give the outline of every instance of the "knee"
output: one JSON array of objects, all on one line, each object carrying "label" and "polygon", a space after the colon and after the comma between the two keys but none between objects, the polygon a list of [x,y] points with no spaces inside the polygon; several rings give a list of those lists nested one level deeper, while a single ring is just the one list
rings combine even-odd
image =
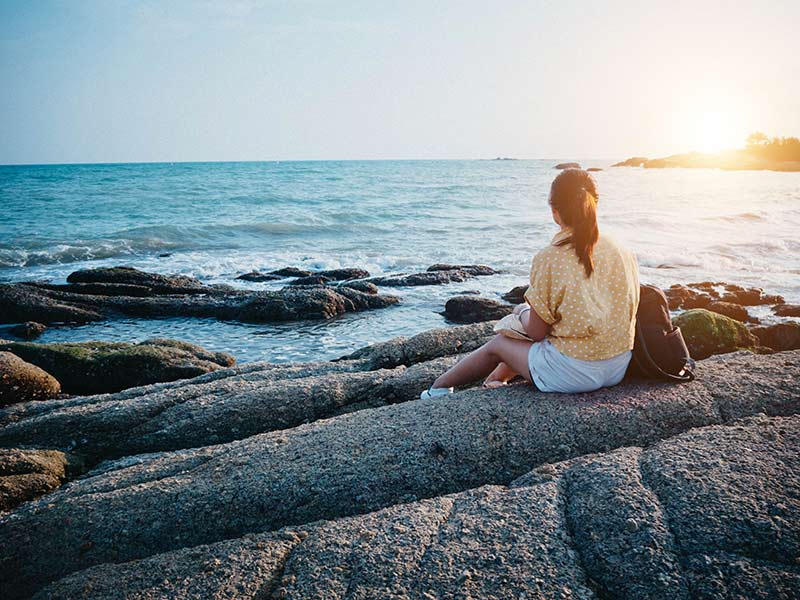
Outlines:
[{"label": "knee", "polygon": [[501,354],[507,338],[501,334],[499,334],[486,343],[484,347],[487,353],[494,358],[501,360]]}]

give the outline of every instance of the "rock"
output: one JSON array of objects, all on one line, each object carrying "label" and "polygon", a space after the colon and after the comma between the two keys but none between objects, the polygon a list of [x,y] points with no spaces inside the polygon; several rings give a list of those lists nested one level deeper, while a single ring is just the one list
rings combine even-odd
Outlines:
[{"label": "rock", "polygon": [[33,321],[29,321],[13,327],[8,331],[13,335],[21,339],[30,340],[35,339],[41,336],[47,328],[45,325]]},{"label": "rock", "polygon": [[302,277],[309,276],[313,273],[308,270],[301,269],[294,267],[287,267],[272,271],[268,274],[270,274],[285,278],[288,277]]},{"label": "rock", "polygon": [[196,293],[204,291],[206,287],[197,278],[177,275],[167,276],[158,274],[143,272],[133,268],[124,266],[91,269],[76,271],[67,277],[67,283],[110,284],[122,284],[143,286],[148,288],[157,294],[177,294]]},{"label": "rock", "polygon": [[298,278],[288,284],[291,286],[313,286],[324,285],[333,280],[329,278],[315,274],[314,275],[303,277]]},{"label": "rock", "polygon": [[[629,539],[645,548],[652,542],[653,561],[630,550],[630,577],[614,577],[620,567],[587,560],[593,579],[604,585],[631,580],[630,597],[636,597],[641,583],[668,573],[671,536],[688,555],[709,550],[751,556],[750,550],[774,548],[777,556],[793,556],[798,516],[790,494],[798,486],[797,448],[800,425],[788,418],[748,431],[739,425],[712,428],[708,437],[693,431],[673,442],[655,443],[703,425],[729,423],[750,413],[792,414],[800,410],[796,381],[800,373],[800,351],[769,355],[733,354],[705,361],[696,381],[686,385],[652,382],[624,385],[591,394],[566,396],[538,393],[523,385],[497,390],[471,390],[448,397],[379,407],[222,445],[170,453],[152,454],[105,464],[40,501],[20,506],[10,518],[0,518],[0,576],[9,599],[27,596],[55,580],[88,567],[114,562],[104,572],[137,573],[148,581],[162,582],[158,568],[129,567],[118,563],[285,528],[279,535],[305,541],[283,563],[280,586],[306,597],[321,597],[311,585],[336,585],[339,580],[382,586],[380,577],[338,565],[363,564],[357,549],[380,565],[400,549],[422,549],[424,569],[409,567],[413,598],[437,590],[449,596],[446,583],[466,570],[501,569],[497,578],[473,577],[477,597],[490,597],[518,581],[545,585],[551,578],[506,577],[509,564],[530,568],[557,555],[554,543],[570,543],[565,560],[578,560],[575,548],[602,557],[606,538],[610,557],[626,551],[630,544],[614,538],[615,524],[632,516],[643,525]],[[612,460],[607,456],[586,457],[595,473],[618,469],[587,489],[570,485],[560,475],[574,463],[555,465],[549,481],[529,484],[524,478],[509,488],[467,491],[482,485],[507,486],[537,466],[622,447]],[[369,513],[394,505],[397,511],[414,510],[416,500],[461,492],[465,494],[432,500],[419,512],[434,520],[422,537],[430,542],[389,544],[385,557],[373,549],[384,539],[414,534],[414,518],[408,512],[393,521],[365,523]],[[586,535],[593,547],[564,536],[575,529],[559,525],[558,515],[578,519],[587,512],[569,502],[602,508],[584,527],[609,536]],[[352,542],[339,527],[316,543],[313,534],[292,536],[289,532],[327,525],[315,520],[354,517]],[[408,561],[403,553],[385,574],[390,582],[399,581],[390,572]],[[103,582],[84,573],[71,581]],[[659,521],[674,531],[668,537],[659,532]],[[541,573],[552,573],[551,562],[543,563]],[[184,564],[168,555],[162,564]],[[452,558],[462,540],[464,555]],[[434,441],[446,452],[431,453]],[[538,542],[528,536],[550,532]],[[596,481],[591,472],[582,479]]]},{"label": "rock", "polygon": [[761,288],[746,288],[733,284],[725,284],[726,293],[721,298],[722,301],[747,306],[770,304],[780,304],[784,303],[784,297],[777,295],[766,295]]},{"label": "rock", "polygon": [[377,286],[372,283],[365,281],[349,281],[339,285],[350,288],[364,293],[373,295],[377,295],[379,290]]},{"label": "rock", "polygon": [[748,329],[745,325],[729,317],[702,309],[691,309],[679,315],[673,319],[674,325],[680,327],[683,335],[692,357],[699,360],[717,354],[732,352],[738,349],[752,349],[759,345],[759,340]]},{"label": "rock", "polygon": [[511,313],[514,307],[508,304],[499,302],[491,299],[471,296],[456,296],[446,301],[444,314],[449,320],[460,323],[473,323],[497,320]]},{"label": "rock", "polygon": [[238,280],[242,280],[252,282],[261,282],[277,280],[281,279],[282,277],[278,275],[267,273],[263,273],[259,271],[251,271],[251,272],[240,275],[235,278]]},{"label": "rock", "polygon": [[434,329],[423,332],[410,338],[400,337],[368,346],[340,359],[363,361],[366,369],[393,368],[399,365],[411,365],[432,360],[436,358],[472,351],[487,341],[494,335],[492,327],[494,323],[479,323],[470,325]]},{"label": "rock", "polygon": [[741,322],[750,323],[759,323],[758,319],[749,315],[746,309],[740,305],[725,301],[713,301],[706,306],[707,310],[713,312],[726,316]]},{"label": "rock", "polygon": [[36,445],[79,452],[91,465],[104,460],[154,452],[207,446],[245,438],[261,433],[291,428],[310,420],[323,419],[347,412],[413,400],[445,370],[455,363],[455,357],[448,357],[407,368],[401,366],[391,370],[357,371],[363,364],[358,362],[316,363],[293,366],[264,365],[243,375],[233,373],[205,382],[176,386],[160,385],[120,394],[88,397],[72,402],[57,402],[31,410],[10,412],[0,422],[0,446]]},{"label": "rock", "polygon": [[603,171],[603,169],[598,167],[591,167],[586,169],[587,172],[599,172]]},{"label": "rock", "polygon": [[700,291],[680,284],[675,284],[664,291],[668,301],[670,310],[676,310],[682,308],[686,309],[705,308],[719,297],[718,293],[712,287],[704,288]]},{"label": "rock", "polygon": [[[55,344],[41,344],[21,342],[9,343],[0,343],[0,351],[11,352],[54,376],[60,383],[64,392],[74,394],[88,394],[118,391],[124,389],[159,382],[193,377],[227,366],[233,365],[235,361],[230,355],[210,352],[194,344],[164,339],[152,339],[137,344],[100,342],[90,342]],[[50,383],[46,397],[53,397],[59,390]]]},{"label": "rock", "polygon": [[632,157],[620,162],[613,164],[612,167],[619,167],[623,166],[630,167],[641,167],[648,163],[649,159],[645,157],[638,157]]},{"label": "rock", "polygon": [[[107,296],[148,297],[160,294],[157,290],[144,285],[109,283],[76,283],[64,285],[39,282],[26,282],[24,284],[47,290],[66,292],[76,294]],[[199,288],[193,289],[191,293],[201,293]]]},{"label": "rock", "polygon": [[54,377],[41,368],[24,360],[15,354],[8,351],[8,347],[16,344],[0,344],[0,406],[4,406],[9,404],[37,400],[45,400],[56,397],[62,391],[59,383]]},{"label": "rock", "polygon": [[[237,290],[223,286],[203,286],[185,294],[159,294],[147,292],[147,297],[93,295],[53,289],[31,284],[0,284],[0,322],[11,323],[33,320],[45,323],[62,322],[84,322],[116,318],[122,315],[141,317],[180,317],[212,318],[250,322],[263,322],[329,318],[347,312],[391,306],[399,302],[399,297],[365,294],[346,288],[334,289],[289,287],[274,291],[255,291]],[[159,290],[168,289],[165,282]],[[182,281],[172,281],[176,286]]]},{"label": "rock", "polygon": [[0,512],[12,510],[22,503],[38,497],[57,488],[66,480],[68,475],[73,476],[79,474],[83,469],[82,461],[76,457],[54,450],[44,450],[5,448],[0,448]]},{"label": "rock", "polygon": [[367,281],[378,286],[385,286],[404,287],[448,284],[454,282],[462,282],[473,277],[469,272],[458,270],[452,271],[435,271],[411,274],[407,275],[397,275],[371,278]]},{"label": "rock", "polygon": [[369,277],[370,273],[365,270],[357,268],[341,268],[339,269],[335,269],[319,271],[312,274],[317,276],[324,277],[330,280],[338,281],[354,279],[360,279]]},{"label": "rock", "polygon": [[525,294],[529,286],[528,283],[524,285],[516,286],[501,296],[505,300],[513,304],[520,304],[525,302],[524,294]]},{"label": "rock", "polygon": [[581,169],[581,167],[579,163],[573,162],[568,162],[564,163],[560,163],[558,164],[553,168],[562,170],[569,169]]},{"label": "rock", "polygon": [[468,273],[473,276],[488,276],[497,274],[501,272],[485,265],[460,265],[438,264],[439,263],[429,266],[427,270],[429,272],[444,271],[463,271]]},{"label": "rock", "polygon": [[750,330],[759,340],[762,345],[777,351],[793,350],[800,348],[800,323],[794,322],[787,322],[766,326],[754,327]]},{"label": "rock", "polygon": [[800,317],[800,305],[794,304],[782,304],[772,308],[776,315],[786,317]]}]

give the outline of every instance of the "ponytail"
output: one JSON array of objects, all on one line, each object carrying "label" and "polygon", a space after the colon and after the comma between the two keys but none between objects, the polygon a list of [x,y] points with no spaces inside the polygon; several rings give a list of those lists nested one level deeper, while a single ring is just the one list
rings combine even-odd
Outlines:
[{"label": "ponytail", "polygon": [[567,169],[557,176],[551,187],[550,202],[551,206],[557,210],[564,225],[572,228],[572,235],[561,243],[570,243],[574,248],[579,260],[585,271],[587,278],[591,276],[594,270],[593,255],[593,249],[599,238],[599,233],[596,216],[596,207],[598,195],[595,182],[588,172],[578,169]]}]

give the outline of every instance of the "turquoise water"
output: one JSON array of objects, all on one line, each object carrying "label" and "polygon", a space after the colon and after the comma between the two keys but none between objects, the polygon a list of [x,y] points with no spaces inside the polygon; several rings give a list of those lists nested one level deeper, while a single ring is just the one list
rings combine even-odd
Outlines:
[{"label": "turquoise water", "polygon": [[[255,289],[269,289],[276,284],[247,284],[234,279],[243,272],[289,266],[316,268],[361,267],[375,274],[422,270],[434,262],[483,263],[509,271],[505,274],[446,286],[385,290],[404,297],[397,308],[345,316],[330,322],[254,325],[175,319],[152,321],[128,320],[48,330],[42,341],[97,339],[136,340],[157,335],[184,339],[233,353],[240,360],[304,360],[335,357],[363,345],[445,324],[440,312],[448,296],[468,289],[493,297],[526,280],[530,257],[555,233],[546,200],[555,160],[535,161],[376,161],[24,166],[0,166],[0,281],[43,279],[61,281],[78,268],[122,264],[157,272],[190,274],[210,283],[224,283]],[[675,169],[659,170],[613,168],[595,174],[601,195],[599,209],[601,228],[625,242],[638,254],[643,281],[665,284],[711,279],[758,286],[800,303],[800,173],[744,172]],[[581,164],[607,168],[610,161],[589,160]]]}]

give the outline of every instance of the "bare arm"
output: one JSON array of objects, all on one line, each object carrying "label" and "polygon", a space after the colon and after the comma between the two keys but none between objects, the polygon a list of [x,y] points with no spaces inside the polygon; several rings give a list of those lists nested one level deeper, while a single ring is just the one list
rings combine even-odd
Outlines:
[{"label": "bare arm", "polygon": [[521,322],[528,336],[535,341],[541,341],[546,337],[550,329],[550,325],[540,318],[538,314],[528,305],[524,304],[519,306],[515,311],[519,316]]}]

